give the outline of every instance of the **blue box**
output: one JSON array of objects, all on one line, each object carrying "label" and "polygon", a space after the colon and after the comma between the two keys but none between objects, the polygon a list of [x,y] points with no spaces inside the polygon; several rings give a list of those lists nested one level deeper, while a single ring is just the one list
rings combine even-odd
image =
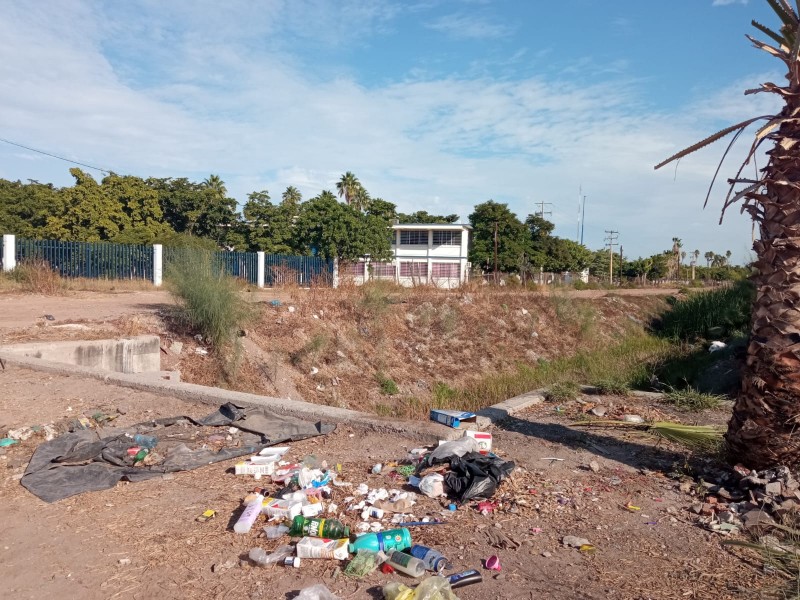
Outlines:
[{"label": "blue box", "polygon": [[431,420],[440,423],[449,427],[459,429],[462,423],[468,423],[477,424],[477,414],[465,411],[450,410],[436,409],[432,409],[430,413]]}]

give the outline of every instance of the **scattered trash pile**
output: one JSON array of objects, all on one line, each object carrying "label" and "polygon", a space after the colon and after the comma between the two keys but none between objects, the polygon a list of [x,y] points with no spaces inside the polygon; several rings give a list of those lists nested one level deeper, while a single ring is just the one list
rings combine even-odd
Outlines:
[{"label": "scattered trash pile", "polygon": [[681,483],[681,491],[696,494],[700,499],[691,505],[691,511],[700,516],[698,521],[708,529],[723,535],[733,535],[743,530],[758,535],[778,522],[784,524],[793,522],[792,517],[797,517],[800,512],[800,484],[786,466],[760,471],[750,470],[738,464],[734,469],[735,474],[725,473],[718,476],[716,484],[710,484],[702,480],[696,483],[688,480]]},{"label": "scattered trash pile", "polygon": [[[267,448],[236,466],[236,474],[251,475],[259,480],[268,476],[275,489],[257,488],[243,500],[244,507],[233,528],[236,534],[248,534],[262,515],[267,522],[262,535],[272,547],[270,552],[259,545],[249,551],[249,560],[255,565],[301,568],[306,560],[348,561],[344,567],[337,567],[332,575],[361,579],[378,570],[384,574],[400,573],[417,580],[409,584],[394,580],[382,587],[385,600],[458,600],[452,589],[482,581],[482,574],[473,567],[446,577],[445,572],[453,569],[452,562],[434,548],[414,542],[412,529],[447,524],[446,517],[467,501],[484,499],[484,515],[497,506],[488,501],[501,483],[515,468],[514,463],[503,460],[486,449],[486,443],[466,435],[459,440],[442,443],[430,453],[426,448],[412,449],[402,461],[374,465],[368,472],[390,479],[390,488],[370,488],[368,484],[346,481],[341,464],[330,465],[314,456],[308,456],[298,462],[285,460],[289,447]],[[442,498],[441,518],[429,514],[419,517],[414,514],[420,494],[433,498]],[[323,584],[301,591],[299,598],[318,599],[336,598]],[[500,559],[490,555],[482,565],[488,570],[501,571]],[[208,519],[205,512],[198,520]]]},{"label": "scattered trash pile", "polygon": [[289,417],[279,416],[257,407],[243,407],[228,403],[204,418],[197,420],[184,416],[153,420],[125,428],[102,427],[106,420],[79,418],[69,432],[58,435],[48,433],[45,442],[36,447],[20,483],[43,501],[52,502],[80,493],[110,488],[123,478],[133,482],[162,476],[167,473],[194,469],[204,465],[258,452],[265,447],[290,440],[298,440],[327,433],[333,429],[333,425],[315,424]]}]

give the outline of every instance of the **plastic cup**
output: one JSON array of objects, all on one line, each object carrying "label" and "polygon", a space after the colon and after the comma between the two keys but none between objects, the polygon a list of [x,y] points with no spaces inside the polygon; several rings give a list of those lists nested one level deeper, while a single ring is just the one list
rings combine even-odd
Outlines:
[{"label": "plastic cup", "polygon": [[499,558],[495,555],[492,555],[485,560],[485,568],[490,570],[501,571],[501,566]]}]

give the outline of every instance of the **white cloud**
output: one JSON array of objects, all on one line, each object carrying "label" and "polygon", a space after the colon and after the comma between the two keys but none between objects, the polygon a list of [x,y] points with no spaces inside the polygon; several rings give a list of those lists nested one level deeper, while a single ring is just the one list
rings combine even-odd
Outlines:
[{"label": "white cloud", "polygon": [[713,0],[712,6],[725,6],[735,4],[740,4],[744,5],[748,4],[748,0]]},{"label": "white cloud", "polygon": [[[0,136],[87,162],[138,175],[203,177],[218,172],[241,203],[251,191],[267,188],[276,199],[289,184],[298,187],[307,198],[333,186],[343,171],[353,170],[372,194],[397,203],[401,209],[469,215],[474,205],[490,198],[509,204],[523,219],[540,200],[552,202],[559,235],[575,237],[578,186],[588,195],[586,241],[592,247],[602,247],[603,229],[618,229],[627,254],[647,254],[667,248],[673,236],[682,237],[688,249],[731,251],[742,257],[749,245],[749,224],[733,213],[719,229],[717,205],[701,213],[702,200],[722,149],[719,145],[683,160],[678,168],[653,172],[653,164],[711,132],[718,117],[748,117],[758,97],[729,100],[728,90],[675,114],[662,114],[640,104],[640,82],[616,76],[605,84],[533,75],[521,80],[491,77],[414,78],[366,88],[345,70],[325,73],[311,68],[282,39],[269,39],[285,27],[300,27],[298,2],[272,2],[264,13],[251,13],[249,1],[213,17],[193,4],[152,2],[143,18],[132,14],[103,14],[78,3],[56,3],[17,10],[10,2],[0,6],[0,79],[13,93],[0,96]],[[0,177],[69,183],[66,164],[51,160],[19,160],[11,147],[0,145]],[[348,44],[348,31],[355,36],[393,26],[391,6],[376,2],[347,4],[369,22],[350,26],[343,18],[330,27],[330,44]],[[328,19],[330,4],[313,2],[302,7],[319,9]],[[312,17],[308,32],[322,27]]]},{"label": "white cloud", "polygon": [[443,16],[424,25],[428,28],[439,31],[457,39],[488,39],[506,36],[511,30],[508,26],[492,22],[486,18],[460,13]]}]

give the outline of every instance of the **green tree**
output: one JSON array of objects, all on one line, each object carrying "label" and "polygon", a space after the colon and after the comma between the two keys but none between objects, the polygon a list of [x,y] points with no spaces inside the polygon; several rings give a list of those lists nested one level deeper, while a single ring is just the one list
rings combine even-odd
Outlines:
[{"label": "green tree", "polygon": [[31,181],[27,184],[23,184],[19,181],[10,181],[0,178],[0,233],[10,233],[26,238],[35,238],[42,237],[49,218],[55,215],[57,207],[60,203],[59,192],[52,184],[41,184],[36,181]]},{"label": "green tree", "polygon": [[469,215],[469,221],[472,226],[472,246],[469,254],[470,260],[474,265],[482,267],[486,271],[494,271],[495,235],[497,242],[497,259],[498,269],[502,272],[518,272],[520,263],[520,257],[531,254],[533,250],[528,228],[509,210],[507,205],[491,200],[475,206],[473,213]]},{"label": "green tree", "polygon": [[110,174],[101,181],[101,191],[108,199],[109,205],[117,201],[120,205],[127,218],[120,226],[120,231],[110,240],[119,243],[146,244],[152,244],[170,232],[169,226],[164,222],[157,192],[150,187],[139,177]]},{"label": "green tree", "polygon": [[555,237],[550,237],[544,240],[544,249],[545,261],[543,266],[545,271],[559,273],[567,271],[574,273],[581,271],[590,265],[592,258],[592,254],[590,250],[581,244],[572,240]]},{"label": "green tree", "polygon": [[401,224],[420,224],[457,223],[460,218],[458,214],[445,215],[447,216],[429,214],[427,211],[422,210],[407,214],[403,213],[400,213],[396,216]]},{"label": "green tree", "polygon": [[286,205],[287,207],[290,206],[298,207],[302,201],[302,194],[296,187],[292,186],[288,186],[282,195],[282,204]]},{"label": "green tree", "polygon": [[371,201],[367,210],[367,214],[381,218],[388,224],[392,224],[397,217],[397,208],[395,204],[380,198],[376,198]]},{"label": "green tree", "polygon": [[711,261],[713,260],[714,256],[714,252],[710,251],[706,251],[708,252],[705,252],[704,257],[707,263],[707,267],[711,267]]},{"label": "green tree", "polygon": [[390,237],[387,233],[387,226],[384,220],[373,215],[366,215],[345,204],[339,203],[331,192],[323,191],[320,195],[302,204],[296,224],[297,242],[302,253],[320,255],[325,258],[338,258],[346,260],[355,260],[368,254],[376,260],[385,260],[391,257]]},{"label": "green tree", "polygon": [[76,182],[72,187],[62,188],[59,194],[59,200],[55,214],[49,218],[44,232],[46,236],[61,240],[93,242],[112,240],[125,229],[130,227],[130,218],[125,212],[121,203],[110,195],[105,193],[95,179],[78,168],[73,168],[69,170]]}]

